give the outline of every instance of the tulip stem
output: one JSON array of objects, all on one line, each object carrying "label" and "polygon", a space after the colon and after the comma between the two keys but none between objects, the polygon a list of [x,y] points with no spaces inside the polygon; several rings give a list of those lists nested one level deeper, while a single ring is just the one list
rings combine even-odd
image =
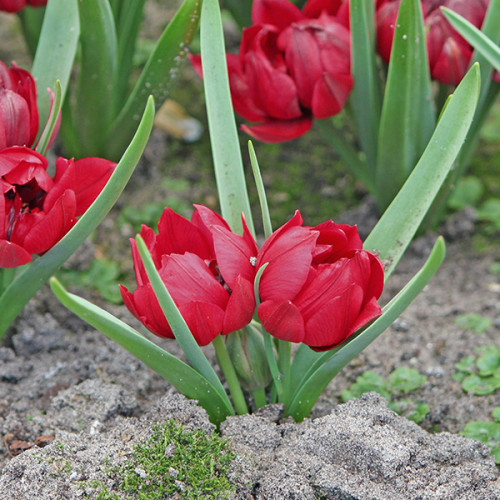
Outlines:
[{"label": "tulip stem", "polygon": [[249,412],[242,389],[238,380],[236,372],[232,363],[224,341],[221,335],[218,335],[212,342],[216,353],[217,361],[224,375],[230,391],[237,414],[242,415]]},{"label": "tulip stem", "polygon": [[1,295],[14,279],[18,268],[4,268],[0,269],[0,295]]},{"label": "tulip stem", "polygon": [[263,389],[257,389],[251,392],[254,400],[256,409],[258,409],[266,405],[267,404],[266,393],[265,389],[261,388]]},{"label": "tulip stem", "polygon": [[278,345],[278,364],[280,371],[282,375],[282,379],[284,387],[284,398],[288,398],[289,393],[290,379],[290,371],[291,349],[291,343],[286,341],[279,340],[277,343]]}]

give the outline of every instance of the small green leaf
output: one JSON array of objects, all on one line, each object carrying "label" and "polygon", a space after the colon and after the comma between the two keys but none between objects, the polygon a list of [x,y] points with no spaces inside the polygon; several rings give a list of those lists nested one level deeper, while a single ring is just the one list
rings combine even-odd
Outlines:
[{"label": "small green leaf", "polygon": [[390,400],[391,394],[387,382],[378,374],[370,370],[368,370],[361,376],[357,378],[355,383],[351,385],[347,391],[342,391],[341,395],[343,402],[359,397],[363,394],[372,391],[376,392],[385,398]]},{"label": "small green leaf", "polygon": [[474,371],[475,365],[475,356],[471,355],[461,359],[458,363],[455,364],[455,368],[459,371],[465,373],[471,373]]},{"label": "small green leaf", "polygon": [[430,409],[428,405],[424,403],[417,403],[410,399],[404,399],[406,400],[392,401],[388,405],[390,409],[416,423],[418,423],[425,418],[425,417],[429,412]]},{"label": "small green leaf", "polygon": [[471,330],[478,334],[481,334],[487,331],[492,325],[492,319],[475,313],[466,313],[468,314],[463,314],[456,318],[455,323],[458,327],[467,330]]},{"label": "small green leaf", "polygon": [[482,377],[476,374],[472,374],[465,378],[462,383],[462,387],[464,391],[468,393],[472,393],[478,395],[485,395],[493,393],[500,388],[500,374],[488,377]]},{"label": "small green leaf", "polygon": [[482,204],[480,208],[476,210],[477,217],[481,220],[491,222],[496,228],[500,228],[500,200],[492,198],[487,200]]},{"label": "small green leaf", "polygon": [[494,345],[490,349],[477,359],[476,364],[479,371],[479,376],[486,377],[492,375],[498,374],[500,377],[500,348],[496,348]]},{"label": "small green leaf", "polygon": [[427,382],[427,378],[419,373],[417,369],[411,369],[405,366],[398,368],[391,373],[389,377],[389,382],[396,393],[402,394],[406,394],[422,387],[422,385]]},{"label": "small green leaf", "polygon": [[62,104],[62,91],[61,86],[59,80],[56,80],[55,85],[54,94],[54,98],[47,122],[41,134],[38,142],[36,147],[36,151],[42,154],[45,154],[57,123]]},{"label": "small green leaf", "polygon": [[480,441],[491,446],[496,443],[500,442],[500,424],[496,422],[486,421],[474,421],[466,424],[465,428],[461,433],[467,437]]},{"label": "small green leaf", "polygon": [[494,408],[492,412],[492,416],[495,421],[500,423],[500,406],[498,406]]}]

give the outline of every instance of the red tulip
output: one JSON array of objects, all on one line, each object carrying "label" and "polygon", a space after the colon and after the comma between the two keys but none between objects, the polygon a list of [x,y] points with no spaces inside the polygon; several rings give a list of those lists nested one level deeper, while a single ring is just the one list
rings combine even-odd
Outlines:
[{"label": "red tulip", "polygon": [[[440,7],[444,6],[456,12],[468,20],[477,27],[481,28],[490,0],[421,0],[422,9],[426,34],[426,41],[431,77],[435,80],[447,85],[457,85],[466,73],[472,56],[473,49],[452,27],[441,12]],[[389,62],[397,15],[401,0],[376,0],[377,48],[384,61]]]},{"label": "red tulip", "polygon": [[[326,118],[338,113],[343,107],[353,85],[350,69],[350,34],[345,24],[347,3],[340,0],[308,0],[302,11],[288,0],[254,0],[252,10],[253,25],[243,30],[239,56],[228,54],[227,59],[231,92],[235,111],[248,121],[259,123],[252,126],[243,125],[242,129],[257,139],[267,142],[282,142],[301,136],[311,128],[313,118]],[[199,57],[191,57],[194,67],[200,72],[201,66]]]},{"label": "red tulip", "polygon": [[33,254],[42,254],[56,244],[74,225],[77,217],[83,214],[100,192],[112,173],[115,164],[100,158],[87,158],[75,161],[59,158],[56,163],[56,173],[53,179],[47,173],[48,162],[44,156],[26,147],[16,146],[0,150],[0,268],[11,268],[26,264],[30,261]]},{"label": "red tulip", "polygon": [[19,11],[23,9],[27,6],[36,7],[41,7],[47,5],[47,0],[0,0],[0,11],[4,11],[14,13]]},{"label": "red tulip", "polygon": [[383,284],[383,267],[377,256],[363,249],[355,226],[340,225],[330,221],[312,228],[302,226],[302,218],[298,210],[293,219],[279,229],[265,242],[258,255],[256,268],[269,263],[262,275],[259,290],[261,302],[257,312],[263,326],[275,338],[293,342],[302,342],[318,351],[328,350],[343,342],[357,330],[381,314],[377,300],[381,295]]},{"label": "red tulip", "polygon": [[[255,308],[253,285],[255,270],[252,264],[257,253],[257,247],[245,224],[243,236],[232,233],[224,220],[205,206],[197,205],[190,222],[166,207],[158,225],[158,235],[148,226],[142,226],[141,234],[151,254],[161,277],[199,345],[208,345],[218,334],[227,334],[242,328],[250,322]],[[134,266],[138,288],[132,294],[127,288],[120,286],[122,297],[129,310],[152,332],[162,337],[175,338],[158,303],[138,253],[135,241],[131,240]]]}]

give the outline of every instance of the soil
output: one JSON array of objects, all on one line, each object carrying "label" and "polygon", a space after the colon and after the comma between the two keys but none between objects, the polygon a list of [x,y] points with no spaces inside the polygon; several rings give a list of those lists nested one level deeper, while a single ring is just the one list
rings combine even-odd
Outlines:
[{"label": "soil", "polygon": [[[474,213],[467,209],[453,216],[441,229],[448,241],[447,258],[433,280],[394,324],[332,381],[313,409],[311,418],[300,424],[280,419],[278,407],[267,407],[254,415],[229,418],[220,428],[237,454],[230,476],[234,498],[442,499],[500,499],[500,478],[488,447],[458,435],[469,421],[491,420],[491,411],[500,405],[500,391],[484,396],[463,392],[461,382],[455,379],[455,364],[481,347],[500,344],[500,275],[492,271],[492,264],[500,259],[498,244],[477,250]],[[98,480],[118,495],[117,482],[102,472],[106,465],[129,459],[133,446],[147,438],[154,422],[174,418],[191,427],[213,430],[203,410],[179,395],[169,384],[119,347],[67,311],[45,286],[31,301],[9,331],[9,343],[0,348],[0,478],[0,499],[96,498],[99,492],[87,486],[90,480]],[[88,240],[66,266],[84,270],[94,258],[103,256],[119,264],[126,285],[133,283],[127,239],[138,229],[133,222],[118,222],[125,206],[141,207],[148,202],[176,204],[185,213],[193,201],[217,208],[206,137],[198,144],[189,146],[170,140],[163,132],[155,131],[142,161],[129,187],[92,241]],[[264,148],[260,163],[277,168],[264,174],[275,218],[280,222],[298,205],[311,225],[340,212],[335,204],[341,198],[344,213],[335,221],[356,224],[365,236],[376,220],[373,204],[366,198],[359,205],[359,188],[351,177],[333,164],[329,175],[319,170],[327,155],[321,148],[301,181],[287,191],[286,177],[295,175],[281,166],[299,167],[319,142],[315,135],[280,150],[275,147]],[[412,367],[427,377],[424,384],[408,396],[392,395],[395,401],[408,398],[429,405],[429,411],[418,426],[388,409],[386,401],[372,393],[342,405],[341,393],[368,369],[387,379],[395,368]],[[392,276],[384,293],[384,303],[403,287],[424,262],[437,235],[430,234],[415,240]],[[456,319],[469,312],[491,319],[491,326],[481,334],[456,325]],[[92,289],[79,291],[138,329],[144,331],[123,306],[106,304]],[[176,342],[149,337],[174,354],[183,357]],[[10,37],[16,28],[2,16],[0,29]],[[9,43],[0,53],[17,54],[20,48]],[[207,357],[214,360],[212,349],[206,348]]]}]

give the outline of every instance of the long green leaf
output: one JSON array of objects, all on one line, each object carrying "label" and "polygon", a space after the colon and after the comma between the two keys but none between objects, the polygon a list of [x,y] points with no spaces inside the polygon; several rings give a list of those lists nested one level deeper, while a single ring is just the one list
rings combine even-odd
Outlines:
[{"label": "long green leaf", "polygon": [[36,51],[43,21],[45,10],[45,8],[27,6],[17,13],[21,21],[21,26],[24,38],[28,47],[30,53],[33,57]]},{"label": "long green leaf", "polygon": [[224,0],[223,5],[225,9],[229,10],[234,19],[239,26],[241,28],[250,26],[252,23],[251,14],[252,4],[252,0]]},{"label": "long green leaf", "polygon": [[433,103],[420,0],[402,0],[397,19],[382,110],[378,143],[376,180],[377,194],[376,199],[380,209],[386,208],[404,183],[426,146],[435,126]]},{"label": "long green leaf", "polygon": [[479,69],[476,64],[468,72],[450,99],[430,140],[421,158],[408,179],[364,243],[364,249],[377,251],[382,259],[386,261],[386,279],[388,278],[409,244],[451,168],[459,152],[471,124],[478,100],[480,82]]},{"label": "long green leaf", "polygon": [[209,128],[217,187],[223,216],[229,224],[233,231],[242,232],[241,214],[243,213],[250,230],[254,233],[252,217],[246,186],[241,154],[229,87],[220,10],[217,0],[203,0],[200,31],[203,75]]},{"label": "long green leaf", "polygon": [[117,58],[117,41],[113,15],[108,0],[81,0],[78,2],[81,30],[80,43],[81,47],[78,80],[75,92],[75,110],[73,115],[79,117],[75,124],[81,148],[87,156],[105,156],[105,137],[111,118],[111,104],[113,95],[115,91],[112,84]]},{"label": "long green leaf", "polygon": [[47,5],[41,32],[32,68],[32,73],[36,79],[38,94],[37,102],[41,127],[45,125],[50,109],[50,97],[46,89],[54,89],[56,80],[60,80],[63,100],[65,95],[72,69],[78,42],[80,27],[77,0],[50,0]]},{"label": "long green leaf", "polygon": [[354,85],[351,96],[351,103],[357,132],[373,181],[375,180],[375,173],[377,154],[377,145],[381,107],[381,98],[376,63],[374,16],[374,3],[366,0],[351,0],[350,7],[350,16],[352,56],[352,73],[354,81]]},{"label": "long green leaf", "polygon": [[335,375],[384,331],[406,308],[420,292],[433,276],[443,261],[445,253],[445,247],[444,240],[439,237],[427,261],[423,267],[403,289],[384,309],[383,314],[373,323],[361,333],[339,349],[330,357],[329,353],[323,354],[324,363],[320,364],[301,385],[297,388],[289,406],[285,411],[285,415],[293,417],[296,421],[300,421],[307,416],[318,397]]},{"label": "long green leaf", "polygon": [[157,270],[147,247],[140,235],[136,237],[137,247],[145,269],[154,291],[156,297],[169,324],[179,345],[195,370],[202,375],[225,402],[228,408],[232,408],[230,401],[218,377],[197,343],[184,319],[179,311],[168,290],[162,280]]},{"label": "long green leaf", "polygon": [[185,0],[176,14],[164,31],[136,83],[129,97],[118,116],[111,126],[107,138],[107,154],[112,158],[118,157],[132,136],[140,117],[140,113],[149,95],[153,95],[158,106],[162,104],[167,97],[183,63],[190,44],[197,31],[198,26],[201,0]]},{"label": "long green leaf", "polygon": [[134,137],[104,189],[87,211],[81,216],[75,225],[55,246],[42,256],[34,261],[21,273],[15,279],[0,297],[0,339],[9,326],[36,292],[75,251],[105,217],[123,190],[140,158],[148,140],[152,128],[154,117],[154,103],[151,97],[148,102],[142,119]]},{"label": "long green leaf", "polygon": [[148,366],[174,386],[177,390],[189,398],[198,400],[200,405],[205,408],[212,422],[217,425],[234,412],[230,411],[225,403],[205,378],[188,365],[144,337],[131,327],[95,305],[82,298],[67,292],[56,278],[51,278],[50,283],[53,292],[63,305],[89,324],[120,345]]}]

